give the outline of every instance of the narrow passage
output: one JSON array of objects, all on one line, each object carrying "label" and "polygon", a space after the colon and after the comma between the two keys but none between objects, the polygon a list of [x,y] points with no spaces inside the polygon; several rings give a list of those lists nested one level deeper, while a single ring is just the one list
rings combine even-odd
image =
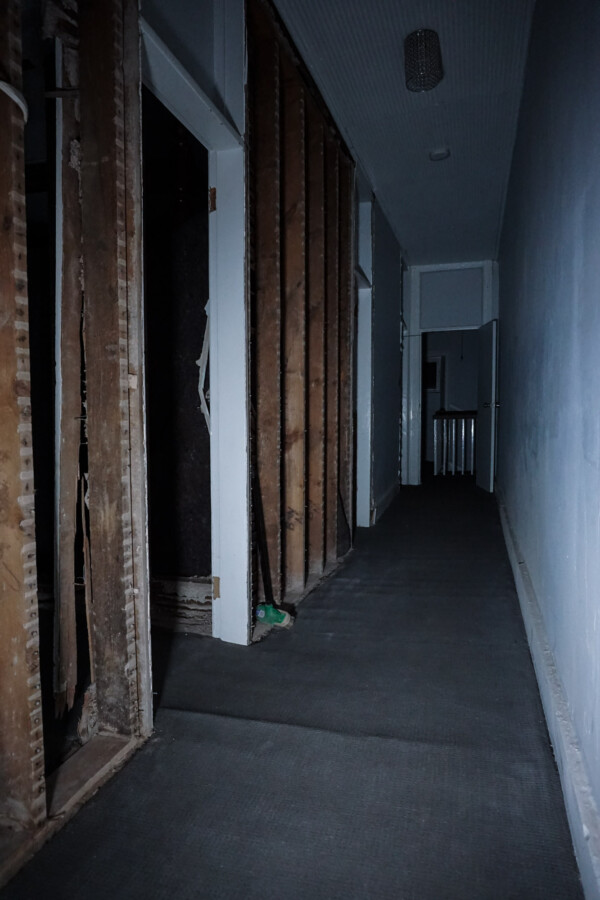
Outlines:
[{"label": "narrow passage", "polygon": [[155,636],[155,686],[159,699],[155,735],[124,769],[39,854],[5,890],[6,900],[122,898],[140,900],[197,898],[299,900],[362,898],[373,900],[577,900],[582,896],[559,784],[494,500],[463,481],[405,489],[375,528],[358,533],[356,548],[338,571],[301,603],[293,629],[277,632],[247,649],[193,636]]}]

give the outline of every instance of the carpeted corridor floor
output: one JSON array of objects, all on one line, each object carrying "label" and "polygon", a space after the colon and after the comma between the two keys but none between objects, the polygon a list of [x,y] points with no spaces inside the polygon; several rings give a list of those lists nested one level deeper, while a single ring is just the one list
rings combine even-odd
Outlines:
[{"label": "carpeted corridor floor", "polygon": [[356,548],[339,570],[301,603],[294,626],[246,649],[192,636],[155,636],[155,679],[159,702],[155,735],[130,763],[55,837],[3,892],[7,900],[96,900],[186,900],[192,898],[290,900],[579,900],[582,896],[560,790],[494,499],[460,482],[404,490],[375,528],[357,533]]}]

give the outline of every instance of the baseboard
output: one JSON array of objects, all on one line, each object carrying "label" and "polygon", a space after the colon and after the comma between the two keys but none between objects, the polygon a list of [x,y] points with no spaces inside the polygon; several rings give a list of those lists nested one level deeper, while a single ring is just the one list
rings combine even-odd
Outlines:
[{"label": "baseboard", "polygon": [[586,900],[600,900],[600,819],[576,733],[570,714],[535,592],[527,566],[521,554],[505,507],[499,495],[498,500],[503,531],[511,565],[549,732],[560,776],[567,815]]},{"label": "baseboard", "polygon": [[397,482],[394,482],[385,492],[381,497],[376,500],[372,513],[372,526],[378,521],[397,495],[401,485]]}]

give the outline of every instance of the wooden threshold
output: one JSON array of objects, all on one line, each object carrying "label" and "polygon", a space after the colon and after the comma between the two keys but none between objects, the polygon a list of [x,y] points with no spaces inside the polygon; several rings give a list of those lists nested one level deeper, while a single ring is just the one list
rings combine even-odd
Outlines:
[{"label": "wooden threshold", "polygon": [[29,830],[18,831],[0,827],[0,888],[5,885],[40,848],[47,841],[71,819],[79,809],[133,754],[144,743],[144,739],[101,734],[94,737],[60,766],[46,781],[47,797],[49,805],[48,817],[39,827]]}]

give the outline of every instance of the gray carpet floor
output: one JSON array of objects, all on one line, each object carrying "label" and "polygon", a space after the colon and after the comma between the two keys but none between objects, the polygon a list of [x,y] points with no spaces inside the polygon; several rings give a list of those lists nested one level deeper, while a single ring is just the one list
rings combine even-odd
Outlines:
[{"label": "gray carpet floor", "polygon": [[7,900],[123,898],[145,900],[198,898],[286,900],[360,898],[367,900],[581,900],[582,894],[557,775],[493,497],[458,481],[404,490],[375,528],[358,532],[355,548],[338,571],[300,604],[293,629],[271,633],[263,642],[245,649],[194,636],[155,635],[155,676],[158,704],[155,735],[119,774],[52,840],[3,892]]}]

